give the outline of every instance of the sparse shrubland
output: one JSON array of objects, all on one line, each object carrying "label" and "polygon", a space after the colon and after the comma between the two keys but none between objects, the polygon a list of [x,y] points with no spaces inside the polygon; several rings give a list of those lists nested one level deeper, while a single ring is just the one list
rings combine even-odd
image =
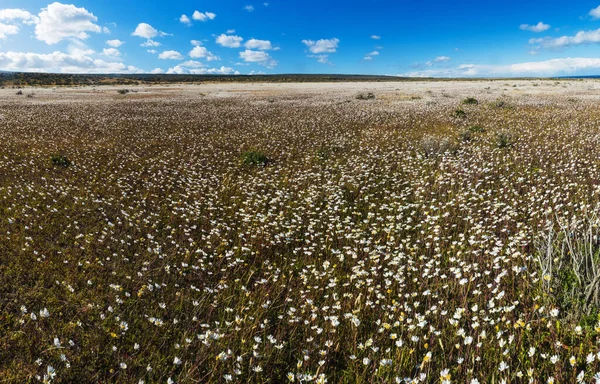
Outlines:
[{"label": "sparse shrubland", "polygon": [[[494,106],[502,90],[475,91],[471,82],[466,90],[431,83],[435,93],[409,91],[425,98],[406,103],[385,96],[397,93],[373,86],[380,98],[375,102],[349,102],[361,88],[275,88],[280,95],[235,93],[222,84],[202,86],[208,97],[178,87],[176,92],[134,94],[120,99],[113,88],[107,93],[59,93],[59,98],[41,89],[31,103],[14,97],[15,89],[4,90],[0,122],[0,382],[105,383],[273,383],[298,382],[361,383],[501,383],[592,382],[600,370],[599,276],[600,196],[599,118],[596,99],[570,91],[569,95],[514,96],[510,109]],[[455,119],[452,112],[465,96],[478,97],[479,105],[468,107],[468,119]],[[439,92],[452,89],[447,98]]]}]

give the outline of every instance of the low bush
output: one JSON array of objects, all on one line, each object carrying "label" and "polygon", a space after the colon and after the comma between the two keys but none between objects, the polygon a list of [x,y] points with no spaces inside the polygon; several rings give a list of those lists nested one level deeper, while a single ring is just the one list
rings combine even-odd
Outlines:
[{"label": "low bush", "polygon": [[71,166],[71,162],[69,158],[63,154],[55,154],[51,156],[51,161],[54,166],[67,167]]},{"label": "low bush", "polygon": [[243,164],[251,166],[263,166],[268,164],[269,160],[266,155],[262,152],[255,150],[250,150],[242,153],[241,158]]}]

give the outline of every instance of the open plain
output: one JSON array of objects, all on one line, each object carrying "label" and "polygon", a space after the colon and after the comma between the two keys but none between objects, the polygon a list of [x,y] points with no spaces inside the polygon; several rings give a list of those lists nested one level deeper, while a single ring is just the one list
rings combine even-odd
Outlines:
[{"label": "open plain", "polygon": [[134,87],[122,92],[116,87],[36,88],[0,90],[0,382],[245,383],[321,382],[338,383],[440,382],[497,383],[593,382],[600,372],[600,80],[500,80],[373,83],[213,84]]}]

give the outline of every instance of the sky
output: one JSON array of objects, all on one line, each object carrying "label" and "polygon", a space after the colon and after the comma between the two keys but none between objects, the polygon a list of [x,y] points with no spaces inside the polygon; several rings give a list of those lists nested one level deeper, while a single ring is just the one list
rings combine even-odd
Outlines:
[{"label": "sky", "polygon": [[62,3],[37,0],[0,0],[0,70],[66,73],[270,74],[287,73],[354,74],[448,77],[532,77],[600,74],[600,0],[566,2],[555,0],[505,1],[501,2],[429,0],[396,1],[392,0],[350,0],[333,2],[324,0],[222,0],[218,1],[160,0],[73,0]]}]

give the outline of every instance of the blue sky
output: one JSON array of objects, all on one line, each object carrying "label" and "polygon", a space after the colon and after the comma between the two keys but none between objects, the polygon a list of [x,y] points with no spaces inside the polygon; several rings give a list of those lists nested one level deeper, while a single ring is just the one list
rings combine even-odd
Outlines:
[{"label": "blue sky", "polygon": [[105,73],[130,72],[179,73],[331,73],[455,77],[492,76],[544,76],[600,74],[600,0],[566,3],[553,0],[510,1],[494,4],[484,1],[433,1],[349,0],[342,2],[307,0],[225,0],[214,2],[171,0],[77,0],[61,2],[34,0],[1,0],[0,5],[0,69],[18,71]]}]

